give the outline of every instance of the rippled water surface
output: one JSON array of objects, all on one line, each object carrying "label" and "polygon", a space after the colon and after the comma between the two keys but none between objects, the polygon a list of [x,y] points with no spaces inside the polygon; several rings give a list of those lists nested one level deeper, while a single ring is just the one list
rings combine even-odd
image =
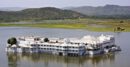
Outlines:
[{"label": "rippled water surface", "polygon": [[[91,32],[86,30],[82,30],[78,29],[79,30],[69,29],[60,29],[42,28],[34,28],[12,27],[0,27],[0,67],[130,67],[130,33],[128,32],[115,33],[113,32]],[[7,39],[11,37],[22,36],[29,36],[33,35],[36,36],[53,37],[61,37],[59,38],[66,37],[76,37],[80,38],[85,35],[90,35],[97,36],[102,34],[107,34],[114,35],[116,39],[116,44],[120,46],[122,49],[122,51],[117,53],[105,55],[100,55],[92,57],[91,56],[77,57],[66,57],[53,55],[45,54],[10,54],[12,53],[8,54],[5,51]]]}]

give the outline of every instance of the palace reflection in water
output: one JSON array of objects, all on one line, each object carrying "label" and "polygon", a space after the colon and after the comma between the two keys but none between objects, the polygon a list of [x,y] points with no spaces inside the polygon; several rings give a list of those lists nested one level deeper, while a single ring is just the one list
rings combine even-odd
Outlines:
[{"label": "palace reflection in water", "polygon": [[106,62],[110,65],[114,62],[115,58],[115,54],[99,55],[91,57],[93,56],[74,57],[62,56],[47,54],[30,54],[32,53],[26,54],[25,53],[23,54],[7,53],[8,61],[8,66],[11,67],[28,67],[26,66],[31,67],[36,67],[34,66],[42,67],[40,66],[45,67],[52,67],[52,66],[49,65],[53,65],[53,67],[55,67],[59,66],[57,67],[84,67],[88,66],[95,67],[100,66],[102,67],[105,62],[106,64]]}]

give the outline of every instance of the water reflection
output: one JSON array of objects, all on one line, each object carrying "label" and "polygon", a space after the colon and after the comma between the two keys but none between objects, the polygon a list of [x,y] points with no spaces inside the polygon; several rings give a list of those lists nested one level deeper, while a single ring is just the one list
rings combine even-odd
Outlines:
[{"label": "water reflection", "polygon": [[9,67],[17,67],[17,61],[21,59],[18,58],[20,57],[16,55],[18,54],[9,53],[11,54],[7,54],[8,58],[8,63]]},{"label": "water reflection", "polygon": [[[95,67],[104,62],[108,62],[108,61],[112,63],[114,62],[115,58],[115,54],[99,55],[91,57],[93,56],[74,57],[60,56],[48,54],[33,54],[27,53],[29,54],[25,53],[27,54],[23,53],[25,54],[8,53],[7,52],[8,62],[8,67],[22,67],[25,65],[20,66],[19,63],[19,62],[24,64],[24,62],[28,63],[28,65],[31,61],[31,65],[33,62],[33,64],[36,63],[40,63],[38,64],[39,66],[41,62],[42,63],[41,65],[45,67],[50,67],[50,65],[55,64],[62,65],[59,67],[63,66],[61,67],[83,67],[90,66]],[[52,67],[56,67],[58,66],[54,66]]]}]

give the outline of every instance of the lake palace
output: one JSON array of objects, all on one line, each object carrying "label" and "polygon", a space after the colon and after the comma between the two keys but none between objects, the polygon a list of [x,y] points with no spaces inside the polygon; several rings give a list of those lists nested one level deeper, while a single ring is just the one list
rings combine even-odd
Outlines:
[{"label": "lake palace", "polygon": [[112,52],[119,51],[121,50],[119,46],[115,45],[115,40],[114,36],[110,35],[101,35],[97,37],[92,36],[88,35],[86,36],[85,36],[81,38],[50,38],[35,36],[20,37],[16,37],[17,41],[17,43],[10,46],[10,44],[7,44],[6,52],[7,50],[7,52],[22,53],[49,53],[58,55],[67,56],[77,56],[92,55],[106,53]]}]

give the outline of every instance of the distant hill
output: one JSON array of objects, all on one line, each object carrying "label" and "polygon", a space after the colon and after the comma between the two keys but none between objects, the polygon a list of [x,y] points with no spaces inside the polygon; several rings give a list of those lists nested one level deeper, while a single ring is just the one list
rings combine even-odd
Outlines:
[{"label": "distant hill", "polygon": [[3,21],[7,22],[5,21],[9,22],[7,21],[12,21],[27,20],[37,20],[52,19],[60,19],[75,18],[81,17],[85,17],[87,16],[80,13],[74,11],[68,10],[64,10],[52,7],[46,7],[44,8],[32,8],[26,9],[19,11],[0,11],[0,19],[1,23]]},{"label": "distant hill", "polygon": [[106,5],[104,6],[97,6],[99,7],[88,6],[74,7],[69,7],[64,9],[66,9],[74,11],[87,15],[91,17],[99,17],[104,18],[102,17],[106,18],[104,17],[109,18],[109,17],[112,18],[130,18],[130,6],[126,6],[112,5]]},{"label": "distant hill", "polygon": [[26,9],[27,8],[21,7],[0,7],[0,11],[18,11]]}]

